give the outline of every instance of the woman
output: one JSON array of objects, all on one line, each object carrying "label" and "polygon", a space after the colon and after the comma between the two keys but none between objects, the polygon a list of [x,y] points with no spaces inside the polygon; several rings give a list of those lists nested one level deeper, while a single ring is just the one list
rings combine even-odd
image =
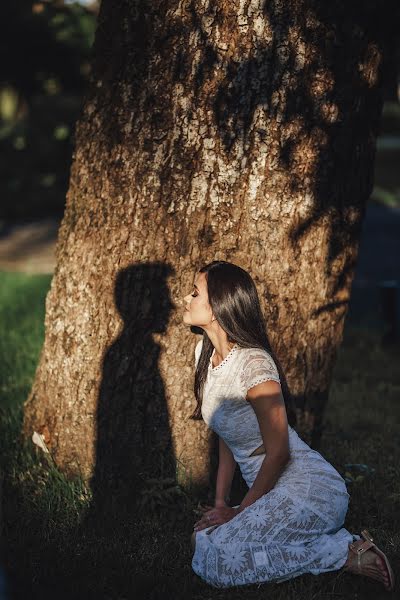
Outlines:
[{"label": "woman", "polygon": [[[201,327],[205,333],[195,349],[195,391],[197,407],[191,418],[202,418],[219,436],[219,460],[214,507],[205,507],[203,517],[194,525],[192,569],[213,587],[225,587],[271,581],[278,582],[306,573],[317,574],[342,568],[351,572],[368,576],[381,582],[389,592],[394,587],[394,576],[386,556],[375,546],[366,530],[360,536],[353,535],[342,527],[348,507],[349,496],[344,481],[337,471],[319,454],[302,441],[292,427],[293,421],[289,394],[284,376],[270,346],[255,285],[249,274],[238,266],[225,261],[214,261],[200,269],[195,278],[193,292],[184,298],[186,305],[183,318],[185,325]],[[229,507],[229,493],[237,463],[249,489],[239,506]]]}]

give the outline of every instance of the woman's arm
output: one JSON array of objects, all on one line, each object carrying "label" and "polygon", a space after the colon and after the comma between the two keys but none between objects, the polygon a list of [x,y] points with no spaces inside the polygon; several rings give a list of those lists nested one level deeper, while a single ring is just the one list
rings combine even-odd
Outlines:
[{"label": "woman's arm", "polygon": [[236,462],[231,451],[222,438],[219,436],[219,460],[216,485],[216,491],[214,507],[227,506],[227,500],[228,502],[232,482],[236,466]]},{"label": "woman's arm", "polygon": [[238,513],[272,489],[279,478],[290,458],[286,409],[279,384],[274,381],[266,381],[255,386],[248,390],[247,398],[255,411],[266,451],[266,456],[252,485],[243,499],[238,509]]}]

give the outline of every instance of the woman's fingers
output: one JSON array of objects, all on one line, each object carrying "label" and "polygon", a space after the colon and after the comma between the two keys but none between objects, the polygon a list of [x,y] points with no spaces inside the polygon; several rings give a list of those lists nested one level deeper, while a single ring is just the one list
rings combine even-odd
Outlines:
[{"label": "woman's fingers", "polygon": [[207,516],[206,516],[201,519],[195,523],[193,528],[199,531],[203,529],[207,528],[211,526],[217,526],[223,523],[225,521],[219,516],[213,516],[213,518],[208,519]]},{"label": "woman's fingers", "polygon": [[199,523],[195,528],[196,531],[200,531],[207,528],[212,527],[210,526],[214,527],[220,524],[218,523],[211,523],[213,524],[207,523]]},{"label": "woman's fingers", "polygon": [[225,507],[217,508],[205,505],[200,508],[203,510],[203,516],[194,524],[193,528],[197,531],[213,526],[217,526],[225,522],[227,518],[224,518]]},{"label": "woman's fingers", "polygon": [[220,525],[230,520],[234,515],[231,514],[233,509],[229,507],[221,507],[219,508],[211,507],[211,510],[205,511],[201,519],[200,519],[195,523],[193,528],[197,531],[201,531],[203,529],[211,527],[215,527]]},{"label": "woman's fingers", "polygon": [[207,513],[214,508],[214,507],[206,505],[200,505],[199,508],[195,509],[193,509],[193,511],[196,517],[198,517],[198,519],[197,523],[201,521],[200,520],[206,516],[206,512]]}]

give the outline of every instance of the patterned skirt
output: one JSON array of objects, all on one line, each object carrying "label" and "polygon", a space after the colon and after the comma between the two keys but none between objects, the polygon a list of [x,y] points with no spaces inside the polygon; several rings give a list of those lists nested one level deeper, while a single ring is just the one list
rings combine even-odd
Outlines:
[{"label": "patterned skirt", "polygon": [[[299,460],[292,459],[272,490],[265,494],[228,522],[215,527],[211,526],[196,533],[196,543],[192,563],[193,571],[213,587],[227,587],[265,582],[280,582],[306,573],[317,574],[340,569],[347,560],[349,543],[361,538],[348,532],[343,526],[348,507],[349,495],[344,481],[338,472],[318,453],[313,452]],[[248,465],[239,465],[250,488],[251,482]],[[253,475],[257,473],[264,456],[251,457],[258,461],[258,468],[253,468]]]}]

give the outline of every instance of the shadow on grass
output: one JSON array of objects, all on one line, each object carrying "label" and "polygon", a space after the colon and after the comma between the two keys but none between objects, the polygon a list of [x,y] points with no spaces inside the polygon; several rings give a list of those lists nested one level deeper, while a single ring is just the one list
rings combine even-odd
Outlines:
[{"label": "shadow on grass", "polygon": [[[90,519],[93,496],[80,480],[68,481],[39,448],[21,442],[19,435],[22,419],[22,405],[33,375],[33,354],[38,355],[42,340],[42,329],[31,343],[31,354],[23,353],[23,359],[18,358],[24,345],[28,323],[24,320],[30,315],[29,329],[35,331],[44,314],[34,307],[43,301],[43,293],[50,280],[32,278],[31,295],[21,281],[21,277],[8,282],[15,292],[7,294],[7,310],[1,314],[2,369],[6,351],[8,375],[2,370],[2,407],[0,411],[0,464],[4,475],[3,498],[2,558],[11,586],[10,600],[50,597],[74,599],[127,599],[160,600],[165,598],[202,600],[209,599],[299,600],[343,598],[390,598],[378,584],[339,571],[316,577],[309,575],[278,585],[266,584],[224,589],[212,588],[199,579],[191,569],[191,552],[189,540],[195,518],[193,512],[198,498],[181,495],[165,505],[148,503],[139,513],[121,502],[123,510],[112,513],[104,511],[101,518]],[[375,470],[374,475],[355,480],[348,485],[351,499],[345,527],[355,533],[366,526],[387,553],[399,578],[400,570],[396,561],[400,548],[400,407],[399,403],[400,375],[397,367],[400,356],[399,347],[381,348],[375,334],[364,330],[347,330],[339,356],[326,415],[321,453],[345,476],[345,463],[365,463]],[[19,381],[25,371],[24,385],[18,389],[13,370]],[[239,478],[236,483],[238,495],[244,491]],[[159,478],[167,476],[160,465]]]}]

